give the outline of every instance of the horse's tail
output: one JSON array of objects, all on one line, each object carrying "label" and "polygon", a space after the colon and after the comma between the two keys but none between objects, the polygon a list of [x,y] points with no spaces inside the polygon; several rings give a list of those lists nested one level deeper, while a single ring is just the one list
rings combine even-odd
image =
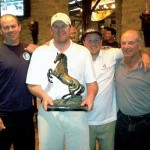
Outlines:
[{"label": "horse's tail", "polygon": [[80,85],[80,89],[76,94],[76,95],[80,95],[84,92],[85,88],[81,83]]}]

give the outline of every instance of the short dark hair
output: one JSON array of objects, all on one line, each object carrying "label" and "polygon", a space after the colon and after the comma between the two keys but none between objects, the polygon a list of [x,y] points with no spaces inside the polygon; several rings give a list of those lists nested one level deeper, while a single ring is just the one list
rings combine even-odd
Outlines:
[{"label": "short dark hair", "polygon": [[107,31],[110,31],[112,35],[115,35],[116,37],[116,30],[114,28],[108,27],[107,26]]}]

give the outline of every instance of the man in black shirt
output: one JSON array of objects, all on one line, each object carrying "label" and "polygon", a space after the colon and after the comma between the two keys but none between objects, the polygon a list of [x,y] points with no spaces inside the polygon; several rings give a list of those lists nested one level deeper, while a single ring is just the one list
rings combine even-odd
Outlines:
[{"label": "man in black shirt", "polygon": [[102,46],[107,46],[117,48],[121,47],[119,45],[119,44],[115,39],[116,34],[116,30],[114,28],[110,28],[108,26],[105,32],[104,39],[102,43]]},{"label": "man in black shirt", "polygon": [[31,53],[27,49],[33,50],[36,46],[23,43],[20,43],[19,36],[21,30],[21,26],[18,20],[15,16],[6,14],[7,15],[2,16],[0,22],[0,32],[4,40],[0,45],[0,150],[10,150],[11,145],[13,144],[15,150],[35,150],[35,138],[33,118],[33,113],[32,96],[28,90],[26,84],[26,76],[29,63],[31,57]]}]

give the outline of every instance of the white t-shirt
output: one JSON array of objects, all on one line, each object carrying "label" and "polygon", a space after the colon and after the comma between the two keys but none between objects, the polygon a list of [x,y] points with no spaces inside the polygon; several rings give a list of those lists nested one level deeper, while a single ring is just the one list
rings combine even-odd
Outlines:
[{"label": "white t-shirt", "polygon": [[108,49],[110,50],[100,50],[99,56],[97,58],[93,63],[94,63],[95,72],[96,74],[96,78],[98,83],[99,89],[98,93],[94,101],[94,107],[92,111],[88,112],[88,124],[91,125],[100,125],[108,123],[113,121],[116,120],[117,116],[116,99],[115,89],[114,80],[115,66],[117,59],[118,59],[124,56],[123,55],[121,49],[113,48]]},{"label": "white t-shirt", "polygon": [[[52,97],[53,100],[58,99],[65,95],[69,93],[68,86],[64,84],[58,79],[54,76],[53,75],[52,82],[54,83],[50,83],[47,76],[48,70],[50,68],[54,70],[57,64],[57,62],[55,65],[54,61],[57,55],[57,53],[61,52],[54,46],[53,41],[52,39],[49,46],[45,45],[43,45],[37,48],[32,55],[32,56],[28,71],[26,83],[28,84],[39,85],[46,91],[48,95]],[[70,76],[76,79],[83,85],[84,85],[86,89],[86,83],[91,83],[95,81],[96,81],[93,64],[90,52],[83,46],[76,44],[71,41],[70,47],[63,53],[67,56],[68,72],[69,76]],[[86,90],[83,94],[84,97],[86,92]]]}]

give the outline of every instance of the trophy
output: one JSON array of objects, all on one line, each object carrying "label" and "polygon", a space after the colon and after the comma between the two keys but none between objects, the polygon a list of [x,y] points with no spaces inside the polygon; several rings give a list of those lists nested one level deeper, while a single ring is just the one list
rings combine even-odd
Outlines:
[{"label": "trophy", "polygon": [[81,102],[82,102],[82,98],[81,94],[83,93],[85,89],[83,85],[79,83],[79,81],[72,77],[68,74],[67,61],[67,56],[65,54],[61,53],[57,53],[56,60],[55,58],[54,63],[56,63],[58,62],[55,69],[54,70],[50,69],[49,69],[47,74],[48,80],[50,83],[54,83],[52,81],[53,76],[54,76],[59,79],[62,83],[68,86],[68,89],[69,93],[63,96],[59,99],[54,100],[54,105],[52,106],[49,105],[47,109],[47,111],[87,111],[87,106],[80,106]]}]

